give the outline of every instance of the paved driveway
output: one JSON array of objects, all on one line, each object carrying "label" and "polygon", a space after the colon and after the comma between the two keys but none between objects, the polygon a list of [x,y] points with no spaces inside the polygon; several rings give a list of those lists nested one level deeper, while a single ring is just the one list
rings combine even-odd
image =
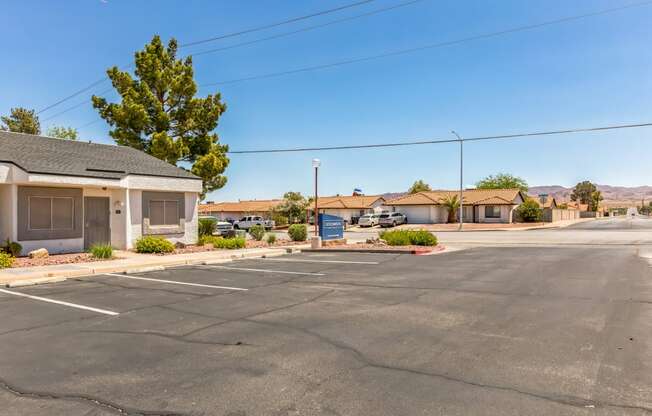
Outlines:
[{"label": "paved driveway", "polygon": [[105,415],[116,414],[207,415],[639,415],[652,414],[652,290],[650,266],[633,248],[478,248],[431,256],[302,254],[273,259],[248,260],[212,266],[192,267],[128,276],[108,275],[0,292],[0,402],[3,415]]}]

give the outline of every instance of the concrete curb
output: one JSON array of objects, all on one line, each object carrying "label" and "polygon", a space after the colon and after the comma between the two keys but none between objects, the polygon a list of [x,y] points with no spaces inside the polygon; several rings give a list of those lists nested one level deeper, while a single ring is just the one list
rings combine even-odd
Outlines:
[{"label": "concrete curb", "polygon": [[204,265],[226,263],[239,259],[274,257],[301,252],[301,247],[293,247],[289,248],[268,248],[256,249],[252,252],[228,253],[219,253],[220,257],[211,259],[178,259],[166,260],[165,256],[161,256],[159,262],[164,264],[155,264],[156,260],[144,259],[142,265],[127,264],[123,266],[115,265],[103,265],[99,262],[91,265],[80,266],[76,269],[64,270],[42,270],[23,277],[19,275],[13,276],[3,276],[0,272],[0,277],[3,281],[0,286],[11,287],[19,287],[50,283],[59,283],[71,278],[78,278],[108,273],[123,274],[131,274],[162,271],[168,268],[190,265]]}]

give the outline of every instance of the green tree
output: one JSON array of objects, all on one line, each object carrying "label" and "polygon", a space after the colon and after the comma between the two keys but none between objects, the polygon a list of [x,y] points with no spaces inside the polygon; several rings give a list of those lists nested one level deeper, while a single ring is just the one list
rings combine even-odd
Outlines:
[{"label": "green tree", "polygon": [[601,201],[604,199],[601,193],[601,191],[597,190],[591,194],[590,209],[592,211],[597,211],[599,207]]},{"label": "green tree", "polygon": [[20,107],[10,109],[10,115],[0,117],[3,124],[0,129],[15,132],[31,134],[37,135],[41,133],[40,122],[34,110],[30,110]]},{"label": "green tree", "polygon": [[499,173],[495,175],[490,175],[481,180],[476,183],[476,188],[481,189],[518,189],[524,192],[528,192],[528,184],[524,179],[507,173]]},{"label": "green tree", "polygon": [[56,126],[48,127],[47,134],[48,136],[62,139],[73,140],[77,140],[78,136],[78,131],[71,127]]},{"label": "green tree", "polygon": [[213,132],[226,108],[219,93],[201,98],[195,97],[197,91],[191,57],[177,59],[177,40],[171,39],[165,48],[159,36],[155,36],[142,51],[136,51],[134,76],[115,67],[110,68],[107,73],[121,98],[121,103],[108,103],[104,97],[92,96],[93,105],[112,128],[109,135],[120,145],[131,146],[173,164],[192,164],[191,172],[203,179],[203,189],[202,198],[209,192],[223,187],[228,179],[223,174],[229,163],[226,153],[228,146],[220,144],[217,134]]},{"label": "green tree", "polygon": [[412,186],[408,189],[408,193],[410,194],[414,194],[419,192],[430,191],[431,191],[431,186],[426,183],[422,180],[420,179],[416,181],[415,181]]},{"label": "green tree", "polygon": [[577,184],[573,189],[570,197],[572,201],[578,201],[582,204],[591,204],[592,198],[593,193],[597,191],[597,189],[595,185],[589,181],[584,181]]},{"label": "green tree", "polygon": [[441,203],[448,211],[448,223],[453,223],[457,221],[457,213],[460,207],[460,202],[458,194],[451,194],[442,199]]},{"label": "green tree", "polygon": [[293,223],[304,218],[305,218],[305,211],[307,207],[308,201],[300,192],[294,192],[290,191],[285,193],[283,196],[283,202],[277,207],[277,211],[289,219],[289,223]]}]

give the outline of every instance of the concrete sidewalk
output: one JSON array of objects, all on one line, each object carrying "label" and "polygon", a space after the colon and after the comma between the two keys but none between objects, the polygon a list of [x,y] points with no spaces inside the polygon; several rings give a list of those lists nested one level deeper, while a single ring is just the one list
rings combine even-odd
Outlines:
[{"label": "concrete sidewalk", "polygon": [[[511,223],[507,224],[499,223],[464,223],[463,227],[465,232],[482,231],[525,231],[538,229],[563,228],[579,223],[591,221],[595,221],[595,218],[581,218],[583,219],[564,220],[551,223],[544,222],[530,223]],[[459,227],[459,223],[441,224],[409,224],[400,225],[394,228],[385,229],[377,228],[362,228],[358,226],[351,226],[346,229],[346,233],[367,233],[375,231],[380,232],[381,230],[402,229],[421,229],[433,232],[438,232],[457,231]]]},{"label": "concrete sidewalk", "polygon": [[161,270],[167,267],[194,264],[205,264],[225,262],[241,258],[251,258],[267,256],[279,256],[292,251],[310,247],[310,244],[287,247],[209,251],[203,252],[168,255],[157,255],[139,254],[128,252],[116,252],[117,259],[112,260],[83,263],[0,269],[0,285],[12,287],[58,282],[73,277],[85,276],[104,273],[133,273],[154,270]]}]

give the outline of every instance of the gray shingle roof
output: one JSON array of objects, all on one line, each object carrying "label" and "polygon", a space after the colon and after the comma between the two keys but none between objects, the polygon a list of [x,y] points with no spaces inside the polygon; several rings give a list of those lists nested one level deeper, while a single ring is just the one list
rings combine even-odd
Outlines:
[{"label": "gray shingle roof", "polygon": [[126,146],[120,146],[97,144],[79,141],[73,141],[5,131],[0,131],[0,162],[7,162],[12,163],[30,173],[48,174],[113,179],[119,179],[131,174],[140,175],[196,179],[200,179],[191,173],[140,151]]}]

